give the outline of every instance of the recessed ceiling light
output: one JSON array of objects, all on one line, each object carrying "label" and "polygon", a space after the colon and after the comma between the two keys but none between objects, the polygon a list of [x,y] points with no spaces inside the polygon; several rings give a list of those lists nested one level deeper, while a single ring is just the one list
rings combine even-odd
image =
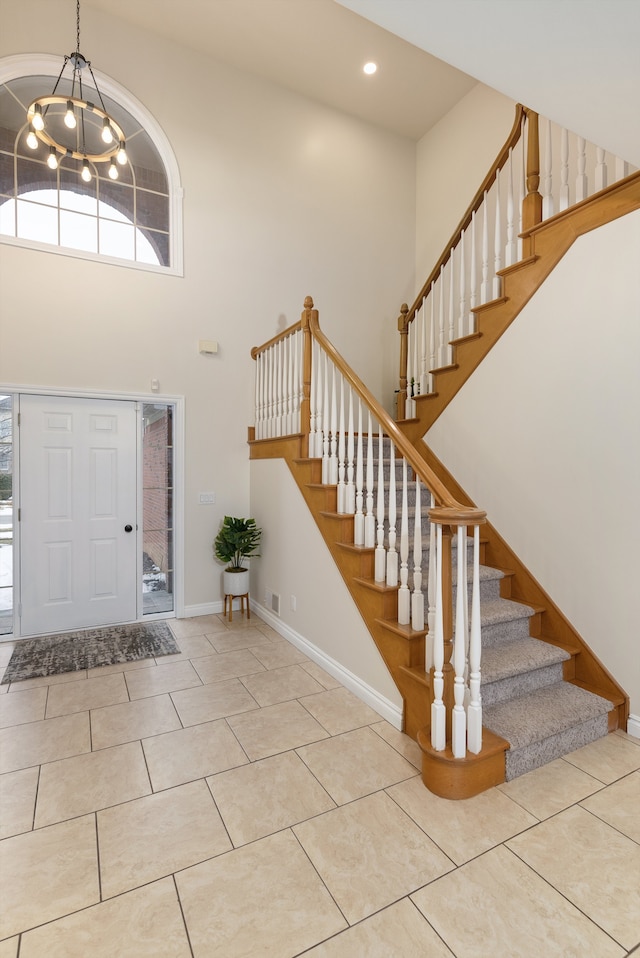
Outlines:
[{"label": "recessed ceiling light", "polygon": [[376,62],[370,61],[365,64],[363,68],[364,74],[371,75],[375,74],[378,68]]}]

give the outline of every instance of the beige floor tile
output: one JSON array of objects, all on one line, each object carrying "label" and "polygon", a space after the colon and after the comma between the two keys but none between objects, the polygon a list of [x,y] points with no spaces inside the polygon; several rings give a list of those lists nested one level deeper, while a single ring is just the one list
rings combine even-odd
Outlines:
[{"label": "beige floor tile", "polygon": [[180,661],[173,664],[158,665],[152,668],[127,673],[125,679],[131,700],[201,686],[201,682],[195,670],[189,661]]},{"label": "beige floor tile", "polygon": [[380,722],[380,715],[364,703],[346,688],[337,688],[306,697],[304,703],[305,708],[323,725],[331,735],[335,735],[358,728]]},{"label": "beige floor tile", "polygon": [[334,802],[294,752],[287,752],[258,762],[213,776],[207,779],[219,810],[235,846],[246,844],[336,807]]},{"label": "beige floor tile", "polygon": [[42,766],[37,798],[35,824],[36,828],[82,815],[119,803],[128,801],[150,793],[151,788],[140,742],[135,742],[66,759]]},{"label": "beige floor tile", "polygon": [[37,929],[23,936],[21,946],[21,958],[147,958],[191,958],[191,953],[173,881],[168,878],[97,905]]},{"label": "beige floor tile", "polygon": [[409,778],[416,777],[417,770],[369,728],[362,728],[298,749],[299,755],[337,804],[341,805]]},{"label": "beige floor tile", "polygon": [[350,924],[361,920],[449,871],[454,866],[419,827],[382,791],[292,827],[294,832]]},{"label": "beige floor tile", "polygon": [[96,750],[129,742],[181,728],[181,724],[169,694],[164,694],[91,711],[92,749]]},{"label": "beige floor tile", "polygon": [[387,789],[388,793],[400,806],[458,866],[536,824],[538,820],[495,788],[467,800],[454,801],[441,798],[433,794],[424,785],[421,776]]},{"label": "beige floor tile", "polygon": [[413,894],[412,899],[457,958],[580,958],[624,958],[624,951],[576,908],[502,845],[492,850]]},{"label": "beige floor tile", "polygon": [[216,856],[233,848],[205,780],[200,780],[97,812],[102,898],[115,896]]},{"label": "beige floor tile", "polygon": [[209,656],[197,659],[193,663],[194,667],[204,684],[210,684],[258,672],[264,671],[264,666],[258,661],[250,650],[242,649],[232,652],[210,654]]},{"label": "beige floor tile", "polygon": [[39,771],[38,766],[0,775],[0,839],[32,830]]},{"label": "beige floor tile", "polygon": [[309,661],[307,656],[290,643],[283,640],[277,642],[273,641],[256,647],[253,652],[267,669],[275,669],[297,664],[305,664]]},{"label": "beige floor tile", "polygon": [[174,619],[171,621],[170,628],[178,642],[183,637],[208,634],[226,630],[226,626],[220,620],[217,614],[201,616],[180,619]]},{"label": "beige floor tile", "polygon": [[220,653],[224,653],[244,649],[268,648],[272,645],[270,639],[257,629],[252,626],[232,629],[228,628],[212,634],[207,633],[209,640],[216,651]]},{"label": "beige floor tile", "polygon": [[507,846],[625,948],[637,945],[640,938],[640,846],[582,808],[573,807],[508,842]]},{"label": "beige floor tile", "polygon": [[412,739],[407,735],[393,727],[390,723],[383,721],[375,724],[371,725],[372,730],[386,741],[418,770],[421,770],[422,764],[422,752],[416,741]]},{"label": "beige floor tile", "polygon": [[452,958],[452,953],[442,942],[419,911],[409,899],[405,898],[329,940],[306,953],[305,958],[372,958]]},{"label": "beige floor tile", "polygon": [[128,701],[129,697],[122,672],[110,675],[89,678],[82,682],[67,683],[50,687],[47,701],[46,714],[47,719],[95,708],[106,706]]},{"label": "beige floor tile", "polygon": [[155,792],[246,764],[249,760],[224,719],[145,739],[142,743],[153,788]]},{"label": "beige floor tile", "polygon": [[534,770],[498,787],[504,794],[541,820],[548,818],[604,787],[602,783],[575,766],[561,759]]},{"label": "beige floor tile", "polygon": [[252,625],[270,639],[275,640],[283,639],[281,635],[267,623],[253,615],[251,621]]},{"label": "beige floor tile", "polygon": [[18,936],[0,942],[0,958],[17,958],[18,954],[18,947],[20,940]]},{"label": "beige floor tile", "polygon": [[[212,655],[215,650],[205,635],[184,635],[175,638],[180,650],[180,654],[194,659]],[[167,663],[175,657],[166,657]]]},{"label": "beige floor tile", "polygon": [[227,722],[252,762],[317,741],[327,738],[327,733],[298,702],[289,702],[261,709],[252,713],[230,717]]},{"label": "beige floor tile", "polygon": [[45,709],[47,697],[47,687],[42,687],[24,691],[20,694],[7,695],[0,698],[0,729],[29,722],[40,721],[45,718]]},{"label": "beige floor tile", "polygon": [[640,748],[631,737],[624,737],[614,734],[610,734],[563,757],[566,761],[580,768],[588,774],[606,784],[610,784],[614,781],[640,768]]},{"label": "beige floor tile", "polygon": [[221,718],[258,708],[256,701],[237,678],[223,682],[206,685],[173,693],[172,698],[182,723],[185,727],[212,721]]},{"label": "beige floor tile", "polygon": [[86,673],[87,678],[91,678],[132,671],[150,668],[156,667],[156,658],[149,658],[145,659],[140,659],[108,665],[99,666],[92,669],[88,669]]},{"label": "beige floor tile", "polygon": [[99,901],[98,867],[95,822],[93,815],[66,822],[6,839],[0,843],[0,897],[2,904],[0,915],[0,938],[8,937]]},{"label": "beige floor tile", "polygon": [[85,680],[87,677],[87,670],[81,670],[79,671],[73,671],[50,676],[41,676],[16,682],[9,683],[9,693],[14,693],[34,688],[64,684],[77,681]]},{"label": "beige floor tile", "polygon": [[324,688],[328,690],[341,687],[341,683],[315,662],[307,661],[302,663],[302,667]]},{"label": "beige floor tile", "polygon": [[254,697],[261,707],[273,705],[316,693],[322,690],[321,686],[303,669],[298,664],[251,675],[245,676],[240,680]]},{"label": "beige floor tile", "polygon": [[583,807],[640,845],[640,772],[636,772],[605,788],[597,794],[581,802]]},{"label": "beige floor tile", "polygon": [[0,640],[0,666],[4,666],[8,665],[14,650],[17,644],[17,642],[9,640],[5,641]]},{"label": "beige floor tile", "polygon": [[261,958],[279,958],[296,955],[346,927],[346,923],[291,831],[284,831],[179,873],[176,881],[195,958],[242,958],[259,954]]},{"label": "beige floor tile", "polygon": [[0,666],[0,695],[6,695],[9,690],[9,684],[2,684],[2,680],[4,676],[6,670],[6,666]]},{"label": "beige floor tile", "polygon": [[90,751],[91,746],[89,718],[89,712],[84,712],[15,727],[8,729],[0,730],[0,772],[11,771],[61,759],[70,756]]}]

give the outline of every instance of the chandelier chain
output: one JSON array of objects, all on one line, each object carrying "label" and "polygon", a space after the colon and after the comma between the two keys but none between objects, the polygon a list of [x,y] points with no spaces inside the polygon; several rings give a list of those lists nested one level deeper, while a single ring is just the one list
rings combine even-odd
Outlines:
[{"label": "chandelier chain", "polygon": [[79,54],[80,50],[80,0],[77,0],[76,7],[77,5],[76,30],[77,41],[76,46],[76,53]]}]

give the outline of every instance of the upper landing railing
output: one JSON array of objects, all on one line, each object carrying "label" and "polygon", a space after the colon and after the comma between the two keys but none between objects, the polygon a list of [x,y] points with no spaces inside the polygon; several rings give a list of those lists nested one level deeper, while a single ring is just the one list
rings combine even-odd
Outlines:
[{"label": "upper landing railing", "polygon": [[397,408],[398,420],[416,416],[415,397],[433,391],[432,371],[450,366],[452,359],[452,342],[476,334],[475,308],[502,297],[501,270],[527,258],[531,254],[525,233],[555,214],[564,211],[634,172],[628,163],[547,120],[540,120],[536,113],[518,104],[513,129],[468,208],[410,308],[404,303],[398,320],[400,336],[400,375]]},{"label": "upper landing railing", "polygon": [[[374,549],[374,581],[398,591],[397,622],[416,632],[425,632],[425,617],[428,624],[425,653],[426,671],[432,673],[433,701],[430,718],[425,714],[425,726],[431,725],[431,747],[441,752],[449,741],[455,758],[463,758],[468,750],[477,754],[482,748],[482,710],[480,692],[481,645],[479,573],[479,526],[486,521],[485,512],[460,505],[426,464],[395,423],[319,328],[318,312],[308,296],[300,321],[251,352],[256,362],[255,440],[267,440],[294,434],[302,435],[310,458],[322,459],[322,484],[337,486],[337,513],[353,516],[353,541],[356,546]],[[452,576],[452,528],[457,542],[455,572]],[[422,504],[430,505],[427,522],[423,517]]]}]

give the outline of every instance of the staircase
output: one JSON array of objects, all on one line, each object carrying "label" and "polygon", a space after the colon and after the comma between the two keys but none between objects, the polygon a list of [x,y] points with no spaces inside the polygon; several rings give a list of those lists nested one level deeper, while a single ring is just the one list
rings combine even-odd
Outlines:
[{"label": "staircase", "polygon": [[[251,353],[257,361],[256,427],[250,430],[250,458],[284,458],[361,615],[404,700],[404,731],[418,741],[423,753],[423,779],[428,788],[446,798],[464,798],[536,768],[627,723],[629,699],[555,605],[422,440],[429,427],[580,233],[640,207],[640,174],[635,175],[524,232],[524,258],[498,272],[501,295],[471,310],[477,320],[475,332],[452,341],[447,364],[428,369],[428,389],[419,394],[415,375],[410,397],[400,395],[399,409],[408,413],[394,424],[320,330],[312,301],[308,300],[300,322]],[[409,338],[408,310],[404,307],[400,325],[405,363]],[[420,519],[414,522],[415,495],[421,488]],[[472,728],[479,714],[482,725],[481,742]],[[458,596],[457,579],[467,577],[467,588]],[[411,311],[414,319],[424,307],[419,297]],[[408,586],[409,561],[414,572],[414,593]],[[420,336],[414,335],[415,372]],[[420,296],[433,292],[428,283]]]}]

